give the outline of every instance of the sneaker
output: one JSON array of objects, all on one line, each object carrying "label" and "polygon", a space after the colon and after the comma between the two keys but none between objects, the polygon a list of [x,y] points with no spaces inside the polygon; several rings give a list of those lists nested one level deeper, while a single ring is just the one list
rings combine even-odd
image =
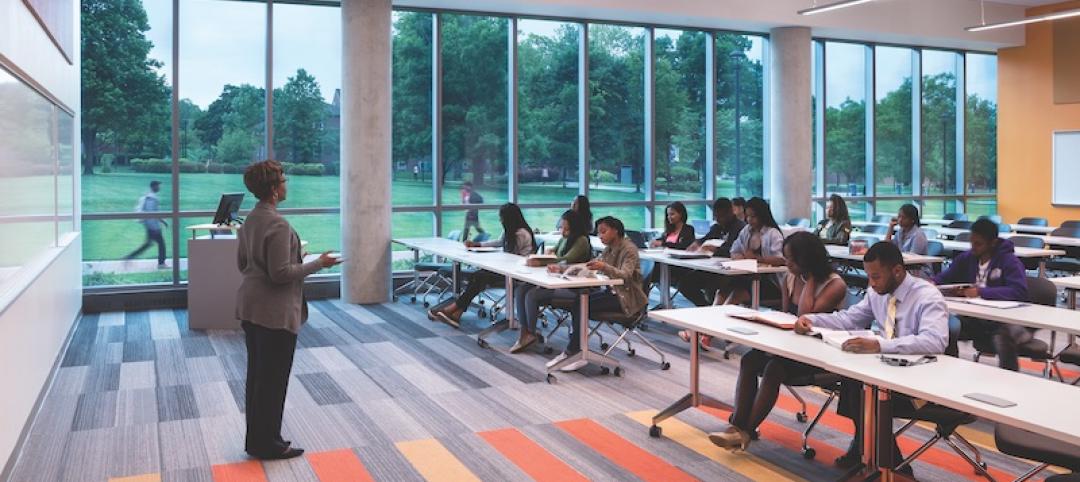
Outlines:
[{"label": "sneaker", "polygon": [[546,368],[550,368],[568,357],[567,352],[562,352],[554,358],[546,363]]},{"label": "sneaker", "polygon": [[157,265],[157,269],[161,270],[164,269],[170,269],[170,268],[167,264],[163,263]]},{"label": "sneaker", "polygon": [[560,371],[565,372],[574,372],[586,366],[589,363],[585,360],[580,360],[569,364],[561,368]]}]

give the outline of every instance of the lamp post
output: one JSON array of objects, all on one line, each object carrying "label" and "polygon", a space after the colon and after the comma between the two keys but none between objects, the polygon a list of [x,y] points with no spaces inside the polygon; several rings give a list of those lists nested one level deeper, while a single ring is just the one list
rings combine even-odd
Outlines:
[{"label": "lamp post", "polygon": [[735,73],[735,114],[734,118],[735,150],[734,154],[735,164],[735,192],[737,196],[741,194],[741,146],[741,98],[741,79],[740,72],[741,61],[747,59],[745,54],[741,49],[731,52],[729,55],[733,65]]}]

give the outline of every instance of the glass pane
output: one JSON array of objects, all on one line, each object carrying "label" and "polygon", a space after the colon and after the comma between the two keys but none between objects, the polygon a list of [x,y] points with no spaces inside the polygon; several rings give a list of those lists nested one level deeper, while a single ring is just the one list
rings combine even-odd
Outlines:
[{"label": "glass pane", "polygon": [[[820,42],[814,41],[811,45],[811,129],[811,161],[812,197],[817,197],[819,190],[817,175],[818,155],[818,118],[817,114],[818,110],[818,90],[819,78],[821,74],[819,66],[819,62]],[[815,203],[813,216],[815,226],[817,221],[817,208]]]},{"label": "glass pane", "polygon": [[717,152],[716,196],[732,197],[736,196],[749,197],[763,195],[763,91],[764,79],[763,60],[765,40],[761,37],[732,34],[717,34],[715,51],[717,67],[715,140]]},{"label": "glass pane", "polygon": [[645,228],[645,217],[647,213],[647,208],[643,206],[639,207],[601,207],[593,206],[594,220],[598,220],[603,217],[608,216],[612,216],[618,218],[624,223],[625,229],[641,231]]},{"label": "glass pane", "polygon": [[451,237],[451,235],[464,236],[467,230],[467,239],[478,240],[477,236],[483,233],[489,239],[497,239],[502,235],[503,231],[498,215],[498,208],[477,209],[476,221],[467,221],[467,210],[445,211],[442,215],[442,237]]},{"label": "glass pane", "polygon": [[[432,212],[394,212],[392,216],[392,237],[396,239],[410,237],[430,237],[434,235],[434,217]],[[396,243],[392,243],[392,256],[393,270],[412,270],[414,263],[413,252]]]},{"label": "glass pane", "polygon": [[[137,200],[148,190],[149,174],[167,181],[172,171],[171,134],[171,116],[172,2],[168,0],[145,0],[141,2],[116,3],[115,8],[84,11],[82,20],[85,25],[109,23],[107,15],[124,15],[124,35],[92,29],[84,29],[81,76],[82,212],[130,212],[136,210]],[[163,189],[162,200],[166,202],[171,195]],[[161,209],[172,209],[170,203],[160,205]],[[145,23],[135,20],[145,14]]]},{"label": "glass pane", "polygon": [[966,203],[967,207],[967,213],[970,219],[977,219],[977,216],[998,214],[997,205],[997,198],[969,198]]},{"label": "glass pane", "polygon": [[0,282],[16,271],[26,262],[55,244],[56,240],[54,153],[57,146],[54,131],[57,108],[31,88],[0,68],[0,137],[0,190],[6,198],[0,206]]},{"label": "glass pane", "polygon": [[875,47],[875,171],[876,195],[887,196],[909,195],[913,192],[911,180],[913,158],[912,118],[912,59],[913,53],[912,49],[889,47]]},{"label": "glass pane", "polygon": [[590,110],[589,127],[590,197],[592,201],[645,200],[644,105],[644,74],[645,28],[591,24],[589,36],[589,60]]},{"label": "glass pane", "polygon": [[57,167],[58,171],[57,182],[57,192],[58,232],[61,236],[67,233],[75,231],[74,209],[75,193],[74,179],[77,174],[75,163],[74,150],[76,139],[75,125],[73,116],[55,108],[58,123],[57,127],[58,137],[57,142],[58,152]]},{"label": "glass pane", "polygon": [[564,208],[524,208],[523,212],[525,219],[534,230],[543,233],[551,233],[556,232],[556,227],[563,213],[569,209],[569,207]]},{"label": "glass pane", "polygon": [[905,204],[912,204],[919,205],[914,200],[908,199],[891,199],[889,200],[879,200],[875,202],[876,210],[876,215],[883,216],[890,216],[895,217],[899,212],[900,207]]},{"label": "glass pane", "polygon": [[[686,204],[687,214],[688,215],[687,222],[698,220],[705,220],[712,224],[712,220],[708,215],[705,204]],[[666,212],[666,206],[657,206],[655,209],[655,226],[659,229],[663,229]],[[705,235],[705,232],[695,232],[695,236],[699,238]]]},{"label": "glass pane", "polygon": [[[136,220],[129,219],[121,220],[83,220],[82,225],[83,263],[83,278],[84,286],[100,286],[157,283],[172,283],[172,263],[171,232],[167,229],[161,230],[154,235]],[[159,245],[155,236],[160,236],[164,247],[165,268],[159,269],[158,256]],[[186,231],[182,231],[181,239],[186,240],[191,235]],[[181,266],[186,268],[186,260],[183,260]]]},{"label": "glass pane", "polygon": [[836,193],[845,196],[859,196],[867,194],[865,183],[866,175],[866,68],[866,46],[845,43],[827,42],[825,46],[825,66],[826,70],[825,87],[826,104],[825,121],[825,142],[826,196]]},{"label": "glass pane", "polygon": [[[182,155],[188,162],[181,161],[181,210],[215,210],[222,192],[246,192],[240,173],[252,161],[264,159],[267,154],[265,146],[265,40],[266,6],[258,2],[226,2],[211,0],[189,0],[181,3],[179,25],[179,74],[184,80],[180,88],[181,133]],[[247,195],[242,208],[247,209],[254,205],[254,197]]]},{"label": "glass pane", "polygon": [[[324,214],[286,215],[285,217],[303,242],[307,242],[303,249],[306,253],[317,254],[329,251],[341,252],[340,214]],[[321,275],[340,273],[340,265],[332,268],[319,271]]]},{"label": "glass pane", "polygon": [[483,204],[499,205],[507,200],[508,189],[507,148],[507,44],[509,23],[506,18],[442,14],[443,163],[443,204],[477,203],[478,199],[463,189],[464,182],[471,182],[475,191],[481,195]]},{"label": "glass pane", "polygon": [[952,52],[925,50],[923,54],[922,99],[922,160],[923,164],[922,177],[923,193],[927,195],[956,194],[957,177],[956,166],[957,87],[956,83],[959,54]]},{"label": "glass pane", "polygon": [[578,179],[579,168],[578,117],[579,97],[578,80],[578,46],[581,28],[580,24],[522,19],[518,24],[519,100],[518,138],[519,160],[519,201],[524,202],[564,202],[572,198],[579,192]]},{"label": "glass pane", "polygon": [[[854,221],[870,221],[870,202],[864,201],[847,201],[847,205],[849,210],[849,216]],[[822,209],[822,217],[824,214],[823,207]]]},{"label": "glass pane", "polygon": [[431,205],[433,201],[432,152],[432,15],[427,13],[411,12],[393,12],[393,32],[392,105],[393,205]]},{"label": "glass pane", "polygon": [[[930,219],[942,219],[946,213],[965,212],[963,202],[956,200],[945,200],[936,199],[932,200],[924,200],[920,212],[921,218]],[[968,215],[971,216],[970,212]]]},{"label": "glass pane", "polygon": [[706,32],[659,29],[655,31],[654,103],[655,107],[654,120],[656,172],[655,185],[657,200],[692,199],[704,199],[705,147]]},{"label": "glass pane", "polygon": [[967,191],[971,193],[997,193],[997,56],[967,53],[966,86],[966,134],[965,159]]},{"label": "glass pane", "polygon": [[328,182],[318,183],[323,190],[318,192],[298,189],[290,190],[289,207],[338,207],[340,154],[341,33],[340,9],[336,7],[275,4],[273,20],[273,83],[273,157],[283,163],[290,180],[325,178]]}]

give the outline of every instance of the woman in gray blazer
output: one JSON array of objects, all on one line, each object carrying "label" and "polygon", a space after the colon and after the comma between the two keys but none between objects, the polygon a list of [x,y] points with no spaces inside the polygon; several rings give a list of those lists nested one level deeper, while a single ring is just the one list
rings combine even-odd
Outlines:
[{"label": "woman in gray blazer", "polygon": [[253,164],[244,171],[244,184],[259,200],[239,231],[238,266],[243,277],[237,294],[236,317],[242,321],[248,354],[246,385],[246,453],[258,459],[284,459],[303,455],[303,449],[293,448],[280,435],[285,397],[299,330],[309,315],[303,293],[303,281],[306,276],[341,262],[326,252],[313,261],[304,264],[299,237],[286,220],[277,210],[277,205],[286,199],[286,178],[279,162],[268,160]]}]

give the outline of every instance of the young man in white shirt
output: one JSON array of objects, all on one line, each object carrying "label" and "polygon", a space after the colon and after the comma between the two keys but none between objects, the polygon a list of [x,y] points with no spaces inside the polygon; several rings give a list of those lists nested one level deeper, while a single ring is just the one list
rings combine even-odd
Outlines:
[{"label": "young man in white shirt", "polygon": [[[863,300],[844,311],[826,314],[814,314],[801,316],[795,326],[796,332],[805,334],[815,326],[845,330],[873,330],[877,336],[849,340],[842,345],[843,350],[856,353],[912,354],[931,355],[944,353],[949,343],[948,314],[944,298],[935,286],[906,272],[901,251],[893,243],[881,242],[872,246],[863,259],[871,289]],[[862,428],[861,423],[861,406],[862,382],[846,379],[842,383],[837,412],[855,421],[855,436],[847,453],[836,460],[836,464],[842,467],[852,467],[860,461]],[[912,399],[895,392],[892,396],[892,409],[895,416],[911,415],[915,409]],[[894,444],[893,464],[902,461],[899,450]],[[879,363],[877,359],[866,358],[868,363]],[[910,474],[910,465],[901,471]]]}]

